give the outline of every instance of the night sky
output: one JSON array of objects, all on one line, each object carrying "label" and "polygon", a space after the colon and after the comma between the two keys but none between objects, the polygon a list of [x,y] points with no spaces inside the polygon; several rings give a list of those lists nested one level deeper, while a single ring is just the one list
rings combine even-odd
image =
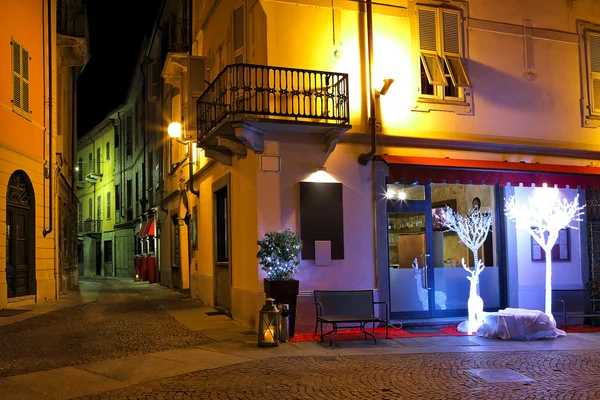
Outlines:
[{"label": "night sky", "polygon": [[88,16],[90,60],[78,80],[78,137],[82,136],[105,118],[109,112],[113,110],[125,101],[130,80],[133,75],[136,62],[144,36],[150,34],[161,0],[86,0],[86,4]]}]

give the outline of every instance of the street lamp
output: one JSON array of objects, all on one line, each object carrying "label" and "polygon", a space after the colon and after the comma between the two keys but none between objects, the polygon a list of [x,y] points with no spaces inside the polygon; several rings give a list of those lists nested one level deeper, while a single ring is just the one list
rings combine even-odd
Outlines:
[{"label": "street lamp", "polygon": [[181,139],[182,135],[182,128],[181,123],[177,122],[173,122],[171,123],[170,123],[167,130],[168,132],[169,137],[176,139]]},{"label": "street lamp", "polygon": [[193,165],[195,165],[197,161],[196,158],[196,149],[197,151],[196,143],[192,140],[182,140],[182,131],[183,131],[181,123],[175,121],[168,124],[167,132],[170,138],[176,140],[180,143],[188,146],[186,158],[176,164],[173,168],[177,168],[187,159],[189,166],[189,183],[188,187],[190,192],[198,197],[200,196],[198,190],[194,190],[192,182],[193,182]]}]

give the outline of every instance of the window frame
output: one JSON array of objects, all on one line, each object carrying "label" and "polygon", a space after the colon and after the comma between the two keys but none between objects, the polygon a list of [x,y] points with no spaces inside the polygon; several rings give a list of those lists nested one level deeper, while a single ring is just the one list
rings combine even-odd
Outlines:
[{"label": "window frame", "polygon": [[590,43],[589,36],[595,36],[600,38],[600,25],[596,25],[584,22],[578,22],[578,31],[580,55],[580,73],[581,81],[583,96],[584,98],[581,104],[582,127],[588,127],[595,128],[600,126],[600,106],[595,110],[595,103],[600,104],[600,99],[594,101],[593,88],[594,79],[600,80],[600,72],[592,72]]},{"label": "window frame", "polygon": [[[468,74],[468,33],[466,25],[463,21],[468,17],[468,3],[464,1],[430,1],[425,3],[415,4],[409,1],[409,14],[411,18],[411,43],[416,51],[412,51],[413,61],[413,72],[415,88],[415,92],[413,111],[428,112],[432,110],[451,111],[461,115],[473,115],[473,109],[470,103],[472,92],[471,81]],[[436,52],[421,48],[421,36],[419,18],[419,13],[421,9],[435,12],[436,46]],[[444,50],[444,12],[457,15],[459,36],[458,41],[459,53]],[[422,66],[425,71],[427,81],[431,83],[431,72],[426,64],[424,57],[436,54],[438,72],[442,74],[445,80],[433,85],[433,95],[424,93],[421,83],[422,75]],[[458,89],[459,97],[446,94],[448,86]],[[456,66],[448,61],[459,61],[461,77],[457,75]],[[460,82],[463,77],[466,82]]]}]

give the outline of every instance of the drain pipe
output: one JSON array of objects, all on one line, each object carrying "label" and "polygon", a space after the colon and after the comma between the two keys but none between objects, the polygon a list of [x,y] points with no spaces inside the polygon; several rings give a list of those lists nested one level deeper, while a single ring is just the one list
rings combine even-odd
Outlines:
[{"label": "drain pipe", "polygon": [[53,120],[53,98],[52,93],[53,87],[52,70],[52,21],[51,17],[52,11],[52,5],[51,0],[48,0],[48,49],[49,71],[49,113],[48,118],[49,122],[49,161],[50,167],[49,180],[49,228],[43,230],[43,237],[45,237],[52,232],[53,228],[53,178],[52,180],[53,172],[53,164],[52,159],[53,151],[52,146],[53,126],[52,128]]},{"label": "drain pipe", "polygon": [[367,23],[368,47],[368,65],[369,69],[368,74],[368,87],[370,102],[370,114],[368,122],[369,124],[371,140],[371,152],[359,154],[358,161],[361,165],[367,165],[376,152],[376,120],[375,95],[372,84],[373,66],[373,37],[372,14],[372,0],[366,0]]}]

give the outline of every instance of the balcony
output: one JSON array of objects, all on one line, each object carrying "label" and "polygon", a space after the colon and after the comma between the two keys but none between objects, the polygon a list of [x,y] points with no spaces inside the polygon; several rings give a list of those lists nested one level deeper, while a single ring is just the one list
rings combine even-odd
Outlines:
[{"label": "balcony", "polygon": [[350,128],[348,80],[348,74],[342,73],[245,64],[236,64],[225,67],[197,101],[198,131],[198,144],[206,150],[206,155],[225,163],[233,154],[245,154],[246,147],[258,152],[264,151],[264,132],[282,133],[287,132],[318,133],[323,134],[325,150],[331,152],[344,133]]},{"label": "balcony", "polygon": [[95,184],[102,179],[103,175],[102,170],[102,161],[83,163],[79,166],[79,171],[77,171],[77,183],[78,187],[84,187],[86,182],[93,184]]},{"label": "balcony", "polygon": [[78,234],[81,235],[91,234],[98,233],[102,233],[102,220],[87,219],[87,220],[79,222],[78,227]]},{"label": "balcony", "polygon": [[87,63],[89,55],[87,47],[87,26],[86,9],[81,0],[57,0],[56,18],[57,44],[62,56],[61,61],[64,66],[81,66]]}]

